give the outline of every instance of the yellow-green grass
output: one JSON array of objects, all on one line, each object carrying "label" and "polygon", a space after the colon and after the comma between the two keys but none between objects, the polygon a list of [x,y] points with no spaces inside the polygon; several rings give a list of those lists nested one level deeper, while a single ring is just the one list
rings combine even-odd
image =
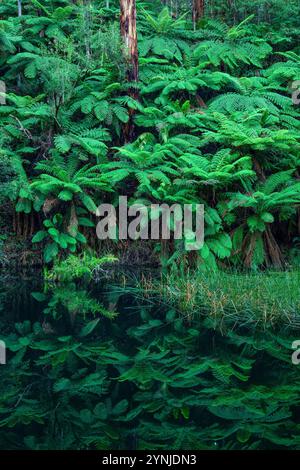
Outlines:
[{"label": "yellow-green grass", "polygon": [[294,324],[300,322],[300,272],[266,272],[255,274],[243,274],[219,272],[210,274],[205,273],[190,273],[180,277],[171,275],[162,277],[160,281],[143,281],[142,286],[145,293],[155,292],[159,293],[162,299],[173,304],[182,312],[189,315],[206,314],[217,318],[230,317],[247,321],[257,321],[267,323],[275,323],[279,321],[290,322]]}]

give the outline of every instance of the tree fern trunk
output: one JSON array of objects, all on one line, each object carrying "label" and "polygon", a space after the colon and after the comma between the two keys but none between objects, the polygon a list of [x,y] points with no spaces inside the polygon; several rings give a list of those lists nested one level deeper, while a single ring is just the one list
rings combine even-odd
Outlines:
[{"label": "tree fern trunk", "polygon": [[200,18],[201,19],[204,15],[204,0],[193,0],[193,19],[194,27],[196,30],[196,25]]}]

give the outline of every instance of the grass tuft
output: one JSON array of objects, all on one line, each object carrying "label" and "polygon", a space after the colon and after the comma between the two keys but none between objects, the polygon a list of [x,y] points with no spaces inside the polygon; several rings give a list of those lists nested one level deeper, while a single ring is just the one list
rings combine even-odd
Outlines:
[{"label": "grass tuft", "polygon": [[273,324],[282,321],[295,324],[300,322],[300,272],[269,272],[250,274],[243,274],[219,272],[209,274],[205,273],[188,273],[183,278],[172,275],[162,276],[160,282],[148,280],[140,284],[146,294],[155,293],[160,295],[163,300],[174,305],[185,314],[193,315],[204,314],[217,318],[232,317],[242,321],[253,321]]}]

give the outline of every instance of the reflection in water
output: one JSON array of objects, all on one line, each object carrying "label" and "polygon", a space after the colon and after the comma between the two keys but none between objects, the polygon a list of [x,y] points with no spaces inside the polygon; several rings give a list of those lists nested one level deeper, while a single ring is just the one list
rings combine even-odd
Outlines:
[{"label": "reflection in water", "polygon": [[7,365],[0,367],[0,449],[195,449],[258,449],[281,448],[300,449],[300,369],[291,362],[291,345],[297,333],[287,331],[256,331],[250,328],[228,326],[221,334],[210,319],[195,315],[193,319],[186,319],[172,308],[159,304],[157,300],[141,298],[133,289],[101,284],[85,287],[69,283],[43,288],[36,280],[1,286],[0,340],[5,340],[8,351]]}]

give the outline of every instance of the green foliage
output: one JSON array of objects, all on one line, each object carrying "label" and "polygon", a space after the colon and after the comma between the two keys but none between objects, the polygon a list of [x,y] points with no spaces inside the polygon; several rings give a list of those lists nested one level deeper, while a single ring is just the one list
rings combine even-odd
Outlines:
[{"label": "green foliage", "polygon": [[[23,17],[16,17],[16,5],[10,0],[0,7],[0,75],[6,86],[6,103],[0,105],[1,144],[0,159],[1,177],[0,181],[1,197],[19,215],[32,219],[33,242],[42,242],[45,262],[51,262],[57,257],[83,249],[95,235],[93,214],[102,200],[115,205],[118,195],[127,195],[131,202],[140,201],[147,205],[154,203],[204,203],[206,213],[205,244],[192,263],[205,270],[216,269],[224,264],[255,269],[271,266],[284,267],[297,248],[292,243],[298,238],[300,194],[299,174],[300,127],[297,107],[292,100],[295,82],[300,79],[298,29],[299,5],[297,1],[231,2],[205,2],[205,17],[194,25],[187,3],[179,0],[168,8],[160,2],[137,2],[137,21],[139,52],[139,82],[133,86],[128,83],[118,24],[119,3],[114,0],[109,2],[70,3],[66,0],[23,2]],[[191,264],[182,244],[170,242],[166,255],[159,242],[155,249],[164,265],[180,269]],[[132,126],[131,141],[125,143],[125,137]]]},{"label": "green foliage", "polygon": [[84,277],[92,278],[94,271],[98,271],[101,266],[105,264],[109,264],[117,261],[117,258],[111,255],[104,256],[101,258],[97,258],[89,254],[85,253],[82,256],[70,255],[64,260],[55,262],[51,270],[46,270],[44,277],[45,277],[45,280],[52,281],[71,281],[75,279],[80,279]]},{"label": "green foliage", "polygon": [[32,239],[32,241],[34,244],[46,241],[46,244],[44,250],[44,260],[47,264],[54,259],[58,254],[60,250],[67,250],[71,252],[75,252],[77,247],[77,243],[86,243],[86,239],[82,233],[78,232],[77,227],[75,234],[71,235],[69,229],[67,232],[64,228],[63,216],[58,213],[52,219],[46,219],[43,223],[46,230],[42,230],[36,233]]}]

